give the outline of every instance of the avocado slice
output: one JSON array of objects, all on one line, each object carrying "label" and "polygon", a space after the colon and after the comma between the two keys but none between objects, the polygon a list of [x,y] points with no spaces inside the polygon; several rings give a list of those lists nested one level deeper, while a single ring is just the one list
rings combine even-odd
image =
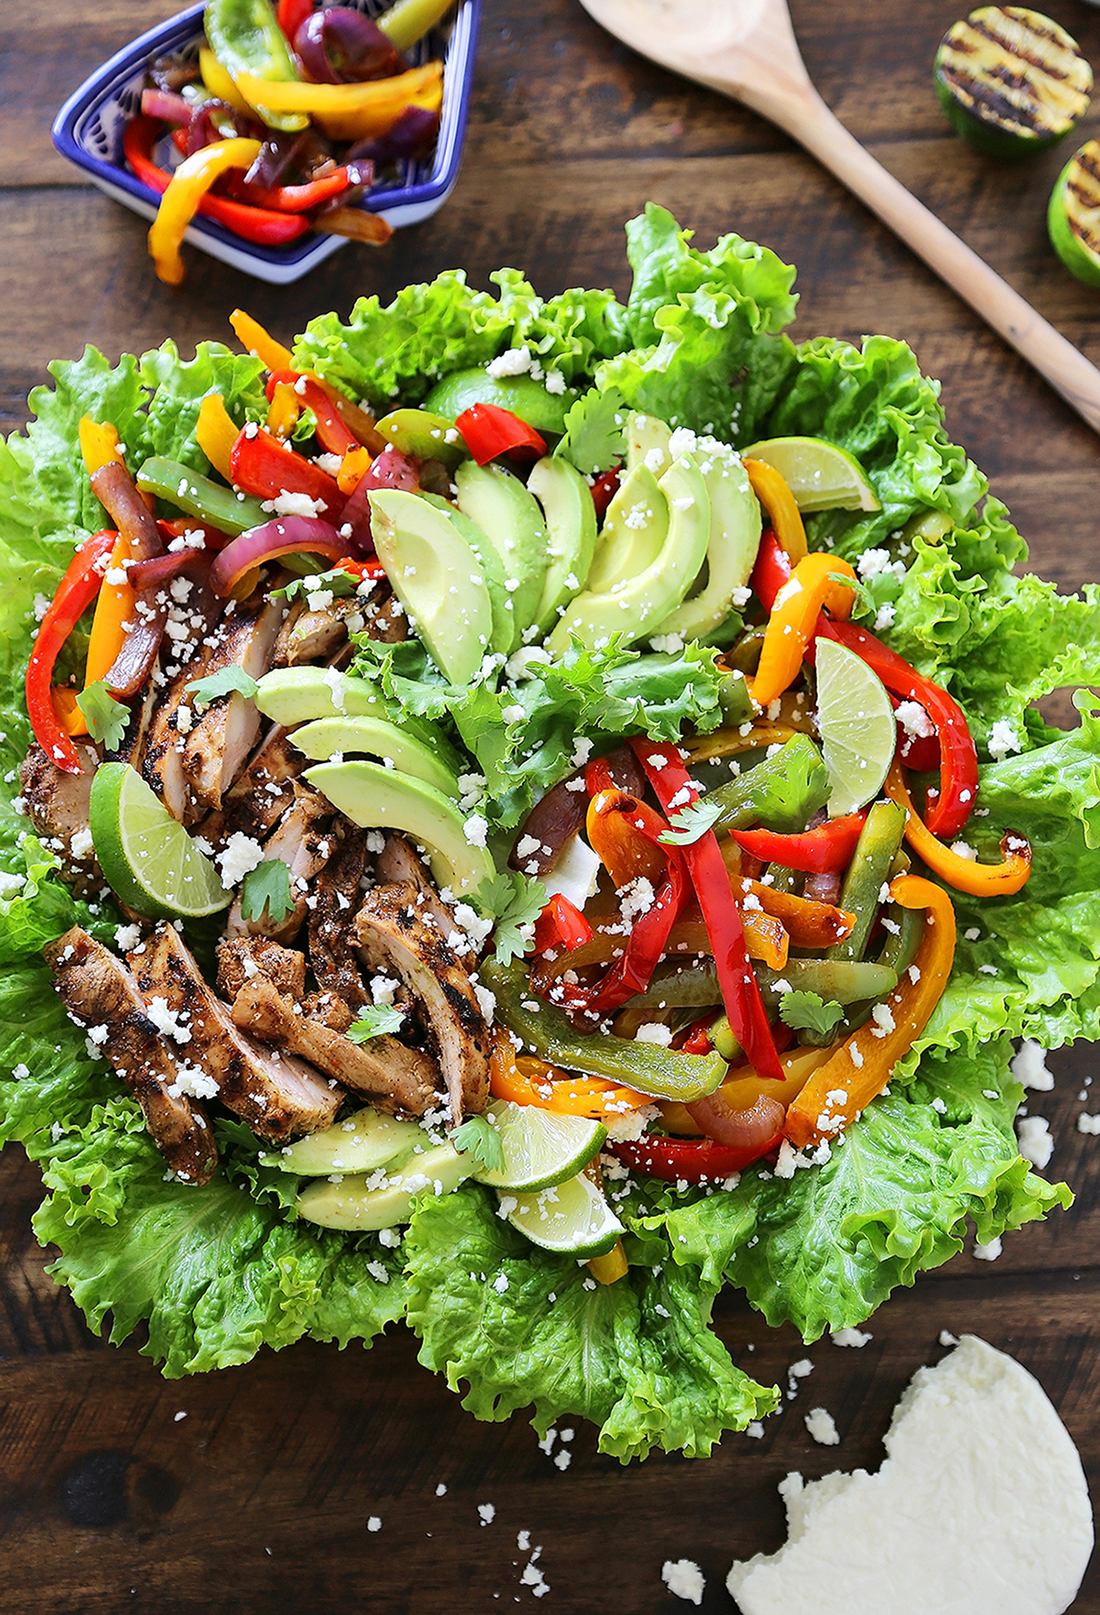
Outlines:
[{"label": "avocado slice", "polygon": [[505,586],[512,598],[516,642],[537,617],[549,562],[547,530],[540,505],[519,479],[498,465],[480,466],[470,459],[458,467],[455,473],[459,509],[477,524],[499,555],[505,571]]},{"label": "avocado slice", "polygon": [[477,524],[442,496],[421,490],[419,496],[438,509],[445,511],[478,558],[489,594],[492,616],[492,630],[489,650],[507,655],[518,643],[512,598],[505,586],[504,564],[494,546]]},{"label": "avocado slice", "polygon": [[334,807],[362,828],[389,828],[407,833],[427,849],[432,872],[439,886],[447,886],[458,896],[469,897],[485,880],[493,878],[497,870],[486,848],[470,844],[466,837],[464,815],[452,800],[426,782],[366,760],[353,760],[345,763],[321,763],[305,771],[304,778],[327,797]]},{"label": "avocado slice", "polygon": [[376,430],[399,450],[422,460],[436,459],[452,470],[469,453],[464,441],[450,419],[422,409],[405,408],[395,410],[376,422]]},{"label": "avocado slice", "polygon": [[334,1173],[366,1173],[394,1163],[404,1163],[416,1144],[424,1142],[424,1133],[417,1123],[399,1120],[368,1106],[324,1130],[304,1138],[289,1147],[261,1154],[261,1164],[304,1176],[327,1176]]},{"label": "avocado slice", "polygon": [[548,456],[537,462],[529,476],[527,488],[540,502],[546,522],[549,560],[536,618],[541,633],[545,634],[556,623],[559,609],[584,587],[591,565],[597,534],[595,506],[588,483],[579,471],[567,460]]},{"label": "avocado slice", "polygon": [[395,593],[408,612],[417,633],[450,683],[467,685],[476,674],[489,647],[493,627],[491,603],[482,568],[473,549],[451,518],[451,512],[434,506],[415,494],[393,489],[380,489],[370,492],[371,526],[376,550]]},{"label": "avocado slice", "polygon": [[287,728],[308,721],[337,715],[356,716],[363,715],[388,716],[390,705],[366,680],[323,667],[311,666],[273,669],[260,678],[254,702],[262,715]]},{"label": "avocado slice", "polygon": [[760,507],[739,456],[727,447],[709,439],[705,451],[697,456],[707,468],[702,472],[710,500],[710,526],[707,550],[705,580],[698,593],[691,595],[661,623],[656,631],[661,634],[677,633],[686,640],[704,638],[726,621],[733,609],[733,592],[748,583],[759,547],[762,528]]},{"label": "avocado slice", "polygon": [[614,634],[625,634],[627,644],[657,632],[659,624],[683,601],[705,558],[710,530],[710,502],[705,480],[694,458],[686,454],[678,458],[657,484],[669,511],[667,537],[658,555],[643,571],[607,592],[586,591],[574,600],[547,641],[547,648],[554,656],[565,653],[574,635],[589,649],[606,645]]},{"label": "avocado slice", "polygon": [[551,394],[542,383],[527,375],[493,378],[482,366],[455,372],[438,382],[423,401],[423,408],[453,422],[462,413],[476,403],[492,404],[508,410],[539,432],[565,433],[565,414],[579,395],[576,390],[566,390],[559,394]]},{"label": "avocado slice", "polygon": [[646,465],[640,463],[624,479],[608,507],[586,583],[591,592],[602,594],[635,577],[652,564],[667,541],[669,514],[667,503],[660,493],[655,475]]},{"label": "avocado slice", "polygon": [[323,1180],[308,1185],[294,1203],[300,1217],[325,1227],[359,1231],[377,1230],[409,1222],[417,1195],[426,1192],[451,1193],[476,1170],[478,1163],[472,1153],[461,1153],[447,1142],[411,1156],[385,1185],[368,1189],[369,1174],[345,1176],[338,1184]]},{"label": "avocado slice", "polygon": [[628,474],[640,464],[645,464],[658,477],[664,474],[673,461],[668,451],[671,428],[658,418],[634,412],[630,415],[627,427],[626,469]]},{"label": "avocado slice", "polygon": [[424,781],[448,796],[458,799],[461,795],[455,773],[440,757],[436,746],[426,744],[395,724],[369,715],[354,717],[330,717],[308,723],[293,732],[292,743],[309,758],[326,762],[338,754],[354,754],[364,752],[390,762],[397,771]]}]

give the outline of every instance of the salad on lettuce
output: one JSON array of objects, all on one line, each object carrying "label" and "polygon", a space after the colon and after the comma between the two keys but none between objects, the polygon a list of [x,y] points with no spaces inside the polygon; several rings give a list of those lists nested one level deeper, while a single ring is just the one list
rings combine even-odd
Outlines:
[{"label": "salad on lettuce", "polygon": [[113,366],[91,347],[31,395],[32,423],[0,446],[5,799],[0,810],[0,1133],[40,1163],[47,1195],[33,1226],[91,1325],[122,1341],[144,1322],[149,1353],[173,1376],[235,1364],[303,1337],[365,1344],[400,1318],[476,1417],[591,1418],[602,1450],[625,1461],[657,1447],[694,1456],[776,1407],[780,1394],[737,1369],[709,1322],[724,1283],[810,1340],[860,1324],[890,1293],[961,1250],[968,1217],[984,1243],[1071,1201],[1018,1154],[1013,1038],[1056,1047],[1096,1035],[1100,1008],[1100,715],[1091,695],[1077,693],[1078,728],[1051,729],[1037,703],[1054,689],[1100,682],[1100,601],[1016,572],[1026,548],[977,469],[946,436],[937,391],[901,341],[790,341],[793,269],[733,234],[705,253],[653,205],[627,225],[632,294],[572,290],[545,301],[512,269],[480,293],[457,272],[313,321],[288,351],[242,313],[233,317],[245,356],[212,341],[184,360],[172,344]]}]

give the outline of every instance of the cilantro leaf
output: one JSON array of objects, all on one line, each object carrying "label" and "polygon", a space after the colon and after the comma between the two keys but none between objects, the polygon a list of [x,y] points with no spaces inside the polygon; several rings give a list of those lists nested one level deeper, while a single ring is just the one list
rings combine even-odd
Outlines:
[{"label": "cilantro leaf", "polygon": [[116,751],[123,738],[131,716],[129,709],[114,699],[103,682],[95,682],[77,695],[76,702],[88,725],[88,731],[97,742],[102,742],[107,752]]},{"label": "cilantro leaf", "polygon": [[245,876],[241,890],[242,915],[245,920],[258,921],[264,918],[265,912],[271,921],[277,923],[293,910],[295,904],[291,893],[289,868],[282,859],[265,859]]},{"label": "cilantro leaf", "polygon": [[779,1008],[780,1017],[787,1026],[795,1030],[806,1029],[823,1036],[828,1036],[843,1018],[845,1012],[842,1004],[824,1001],[818,994],[803,990],[795,990],[783,994]]},{"label": "cilantro leaf", "polygon": [[469,1152],[487,1171],[500,1171],[504,1165],[504,1155],[499,1135],[487,1116],[475,1115],[468,1118],[450,1134],[450,1143],[461,1152]]},{"label": "cilantro leaf", "polygon": [[659,841],[664,844],[682,846],[694,844],[710,829],[723,812],[722,804],[700,800],[681,809],[669,817],[670,828],[659,836]]},{"label": "cilantro leaf", "polygon": [[566,430],[554,453],[569,460],[585,475],[609,469],[626,451],[623,425],[625,412],[624,400],[616,388],[611,388],[604,392],[592,389],[574,402],[565,416]]},{"label": "cilantro leaf", "polygon": [[345,568],[337,567],[322,573],[312,573],[294,579],[282,588],[270,592],[272,598],[281,598],[289,602],[299,597],[304,598],[310,594],[321,591],[330,593],[335,597],[346,597],[356,593],[361,581]]},{"label": "cilantro leaf", "polygon": [[400,1028],[404,1020],[404,1013],[390,1004],[363,1007],[358,1019],[349,1027],[345,1035],[353,1042],[359,1044],[365,1043],[378,1036],[396,1033]]},{"label": "cilantro leaf", "polygon": [[248,698],[254,697],[259,687],[257,681],[239,666],[231,664],[206,677],[188,683],[185,688],[188,693],[194,693],[196,704],[202,707],[208,706],[217,698],[237,691]]},{"label": "cilantro leaf", "polygon": [[546,902],[545,886],[517,872],[509,871],[483,881],[472,895],[471,903],[483,917],[494,919],[494,955],[498,961],[505,964],[526,952],[531,940],[530,930]]}]

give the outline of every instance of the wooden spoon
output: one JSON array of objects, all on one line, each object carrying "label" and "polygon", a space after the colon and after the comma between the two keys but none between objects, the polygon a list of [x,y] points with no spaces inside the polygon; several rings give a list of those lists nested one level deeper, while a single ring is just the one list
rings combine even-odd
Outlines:
[{"label": "wooden spoon", "polygon": [[1100,371],[882,166],[847,131],[814,88],[799,52],[786,0],[580,0],[592,17],[620,40],[660,64],[743,103],[786,131],[826,166],[1007,341],[1011,344],[1094,429],[1100,431]]}]

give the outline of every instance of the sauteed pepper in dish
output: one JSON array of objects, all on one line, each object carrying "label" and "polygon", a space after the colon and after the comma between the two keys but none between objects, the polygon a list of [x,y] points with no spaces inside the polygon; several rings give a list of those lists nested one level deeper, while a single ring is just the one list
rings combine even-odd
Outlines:
[{"label": "sauteed pepper in dish", "polygon": [[92,349],[31,399],[36,418],[0,461],[9,687],[0,923],[3,1132],[42,1162],[50,1193],[34,1224],[94,1325],[111,1309],[116,1340],[148,1318],[150,1351],[172,1375],[220,1366],[302,1337],[366,1341],[400,1317],[481,1418],[532,1406],[539,1430],[567,1413],[598,1422],[601,1449],[629,1459],[657,1446],[694,1455],[776,1406],[779,1393],[737,1370],[708,1324],[721,1285],[739,1285],[770,1322],[794,1321],[808,1340],[861,1323],[892,1290],[960,1249],[968,1216],[985,1242],[1070,1200],[1018,1155],[1013,1038],[1050,1046],[1096,1034],[1097,716],[1080,693],[1078,729],[1049,729],[1035,705],[1054,686],[1098,682],[1099,606],[1012,570],[1024,547],[977,471],[945,437],[936,392],[900,342],[790,344],[791,270],[737,236],[701,253],[653,206],[627,228],[635,285],[627,305],[592,290],[543,301],[510,269],[489,297],[454,275],[314,321],[289,349],[240,312],[233,321],[244,355],[212,342],[184,362],[171,345],[113,368]]}]

